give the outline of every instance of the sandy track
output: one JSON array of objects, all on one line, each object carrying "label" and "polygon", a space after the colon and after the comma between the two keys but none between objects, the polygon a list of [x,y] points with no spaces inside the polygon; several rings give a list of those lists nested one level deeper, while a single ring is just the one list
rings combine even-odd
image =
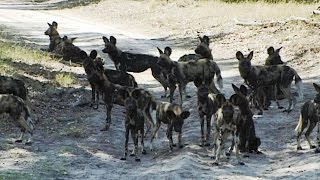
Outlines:
[{"label": "sandy track", "polygon": [[[85,135],[78,138],[71,137],[51,131],[47,133],[41,126],[35,135],[35,144],[30,148],[10,144],[1,150],[0,174],[10,172],[21,172],[29,174],[36,179],[41,179],[45,177],[49,179],[114,179],[125,178],[136,179],[140,178],[179,179],[185,178],[202,179],[232,179],[237,178],[254,179],[258,178],[265,179],[315,179],[320,176],[318,156],[308,149],[298,153],[295,150],[295,138],[293,130],[296,124],[298,114],[298,110],[302,103],[298,103],[296,110],[289,115],[283,114],[273,106],[262,118],[256,119],[256,127],[258,136],[262,139],[262,155],[252,155],[244,160],[246,166],[237,166],[234,157],[217,167],[212,167],[207,148],[201,148],[197,145],[199,141],[200,129],[196,105],[195,88],[191,83],[188,87],[188,91],[193,97],[184,103],[184,107],[190,110],[192,114],[184,126],[184,140],[187,145],[182,149],[176,149],[169,153],[164,129],[162,129],[156,142],[157,154],[151,153],[141,157],[143,162],[137,163],[130,159],[126,163],[119,160],[123,152],[124,136],[123,120],[124,120],[123,108],[119,106],[114,106],[112,119],[113,123],[109,132],[99,132],[103,124],[105,116],[103,106],[97,112],[87,107],[76,109],[68,109],[68,104],[60,103],[67,108],[64,115],[57,115],[58,122],[54,121],[52,128],[62,128],[61,126],[71,125],[82,127]],[[61,35],[79,38],[75,44],[87,51],[94,49],[101,50],[103,46],[101,35],[114,35],[118,38],[119,46],[124,50],[147,53],[157,55],[156,46],[164,47],[170,45],[175,48],[173,54],[174,59],[185,53],[193,52],[188,48],[192,45],[182,45],[176,44],[182,42],[178,38],[165,41],[158,37],[153,41],[151,35],[145,36],[118,30],[109,25],[104,25],[99,19],[83,20],[77,15],[72,16],[72,10],[64,13],[57,11],[44,11],[16,10],[14,6],[9,9],[0,9],[0,24],[7,26],[12,30],[12,34],[23,37],[26,42],[33,43],[37,46],[44,46],[48,44],[48,39],[42,34],[47,27],[46,22],[58,21]],[[298,42],[294,41],[288,42],[281,40],[282,35],[274,34],[275,40],[267,36],[273,31],[272,27],[264,29],[255,28],[251,29],[235,27],[230,31],[226,30],[226,34],[221,38],[216,38],[213,47],[214,56],[222,71],[226,95],[232,95],[231,83],[239,84],[242,82],[237,69],[237,62],[234,57],[236,50],[258,49],[255,58],[263,59],[267,45],[279,43],[283,45],[293,44],[291,47],[306,43],[305,41]],[[153,92],[158,101],[163,89],[159,85],[150,75],[150,70],[140,74],[134,74],[139,84]],[[313,94],[311,84],[318,75],[316,71],[317,66],[311,65],[310,72],[304,71],[295,60],[292,65],[298,68],[305,79],[306,99],[311,98]],[[287,49],[284,53],[285,59],[293,59],[294,54]],[[187,38],[184,43],[196,44],[196,38]],[[84,73],[81,68],[69,68],[73,71]],[[314,32],[312,30],[301,28],[299,24],[295,26],[309,32]],[[306,58],[317,57],[312,54],[307,54]],[[310,41],[318,36],[313,34]],[[5,142],[7,143],[8,137],[4,135]],[[56,101],[59,102],[59,97],[55,97]],[[320,44],[314,42],[314,47]],[[102,57],[107,57],[99,51]],[[254,62],[261,63],[262,59]],[[108,67],[112,66],[108,60]],[[302,143],[306,148],[306,142]]]}]

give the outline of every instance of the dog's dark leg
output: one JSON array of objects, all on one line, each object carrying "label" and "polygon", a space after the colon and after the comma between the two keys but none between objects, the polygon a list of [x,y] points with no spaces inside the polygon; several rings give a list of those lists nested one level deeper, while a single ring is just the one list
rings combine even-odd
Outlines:
[{"label": "dog's dark leg", "polygon": [[310,118],[310,123],[308,128],[305,134],[305,136],[309,145],[310,149],[313,149],[317,147],[314,145],[312,145],[312,144],[309,137],[312,131],[316,125],[318,123],[314,120],[316,119]]},{"label": "dog's dark leg", "polygon": [[138,158],[138,138],[137,134],[138,135],[136,130],[135,129],[131,131],[131,136],[134,143],[134,148],[131,154],[130,155],[130,156],[134,156],[135,157],[135,161],[138,162],[140,162],[140,158]]},{"label": "dog's dark leg", "polygon": [[140,131],[141,139],[142,153],[143,154],[147,154],[146,151],[144,144],[144,129],[143,127]]},{"label": "dog's dark leg", "polygon": [[318,123],[317,138],[317,150],[316,148],[315,153],[320,153],[320,122],[318,118]]},{"label": "dog's dark leg", "polygon": [[273,88],[274,92],[273,90],[274,94],[273,92],[274,98],[278,107],[278,109],[282,109],[285,107],[280,106],[280,104],[277,98],[277,85],[274,85]]},{"label": "dog's dark leg", "polygon": [[200,119],[201,123],[200,121],[201,125],[201,142],[200,146],[204,146],[205,141],[204,136],[204,116],[201,112]]},{"label": "dog's dark leg", "polygon": [[92,108],[96,109],[98,108],[93,106],[95,105],[96,107],[96,86],[93,84],[91,84],[91,90],[92,88],[91,92],[92,94],[90,107],[94,107]]},{"label": "dog's dark leg", "polygon": [[28,133],[29,137],[27,141],[26,140],[25,145],[32,145],[33,141],[32,143],[32,133]]},{"label": "dog's dark leg", "polygon": [[217,165],[215,166],[219,165],[219,162],[221,153],[223,146],[222,148],[223,144],[223,140],[222,137],[223,139],[221,132],[217,132],[219,133],[218,137],[219,136],[217,139],[217,143],[216,144],[217,148],[215,158],[215,163],[214,161],[213,165]]},{"label": "dog's dark leg", "polygon": [[150,151],[153,151],[153,141],[161,125],[160,119],[159,121],[157,118],[157,122],[152,136],[150,142]]},{"label": "dog's dark leg", "polygon": [[128,154],[128,147],[129,133],[129,125],[126,125],[125,140],[125,150],[124,157],[123,157],[119,160],[126,160],[126,158]]},{"label": "dog's dark leg", "polygon": [[149,105],[144,108],[142,112],[143,112],[144,119],[147,121],[147,129],[144,135],[146,138],[146,135],[152,130],[150,129],[154,129],[154,125],[155,126],[152,118],[150,112],[150,103],[149,101]]},{"label": "dog's dark leg", "polygon": [[111,122],[111,116],[112,104],[111,104],[107,102],[105,102],[106,104],[106,114],[107,116],[106,120],[106,124],[104,128],[100,130],[102,131],[106,131],[110,128]]},{"label": "dog's dark leg", "polygon": [[211,115],[206,115],[207,127],[206,141],[205,146],[210,146],[210,138],[211,124]]},{"label": "dog's dark leg", "polygon": [[21,130],[21,133],[18,139],[14,141],[17,143],[21,143],[23,139],[25,132],[25,130]]},{"label": "dog's dark leg", "polygon": [[[184,104],[183,103],[183,95],[182,95],[185,88],[186,87],[181,84],[179,84],[179,91],[180,101],[180,105]],[[184,93],[184,95],[185,95],[185,94]]]},{"label": "dog's dark leg", "polygon": [[240,149],[239,151],[239,145],[240,141],[239,136],[235,135],[235,139],[234,137],[235,141],[236,151],[236,157],[239,165],[243,165],[245,164],[241,161],[239,153]]},{"label": "dog's dark leg", "polygon": [[173,142],[172,135],[173,125],[169,124],[168,123],[167,130],[166,134],[169,141],[169,145],[171,152],[172,150],[174,145]]},{"label": "dog's dark leg", "polygon": [[317,144],[319,150],[320,147],[320,122],[318,118],[318,124],[317,137]]},{"label": "dog's dark leg", "polygon": [[285,111],[284,109],[284,112],[288,112],[288,113],[292,111],[291,107],[292,108],[293,101],[293,97],[290,91],[290,88],[286,87],[280,86],[280,89],[283,93],[286,98],[287,100],[288,98],[288,103],[289,103],[288,107]]},{"label": "dog's dark leg", "polygon": [[[179,148],[183,148],[184,146],[182,143],[182,132],[179,132],[178,135],[178,144]],[[172,136],[171,137],[172,139]]]},{"label": "dog's dark leg", "polygon": [[174,98],[173,98],[176,87],[176,85],[170,85],[169,89],[170,93],[170,103],[172,103]]},{"label": "dog's dark leg", "polygon": [[161,96],[161,98],[167,98],[167,87],[164,87],[164,95]]}]

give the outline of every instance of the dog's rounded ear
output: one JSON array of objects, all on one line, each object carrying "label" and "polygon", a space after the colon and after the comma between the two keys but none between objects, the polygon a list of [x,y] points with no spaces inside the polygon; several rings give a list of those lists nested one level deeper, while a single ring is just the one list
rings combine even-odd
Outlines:
[{"label": "dog's rounded ear", "polygon": [[176,117],[175,113],[171,110],[167,110],[166,113],[168,118],[171,119],[175,119]]},{"label": "dog's rounded ear", "polygon": [[96,50],[92,50],[90,53],[89,57],[93,59],[96,59],[97,55],[97,51]]},{"label": "dog's rounded ear", "polygon": [[248,94],[248,90],[247,87],[242,84],[240,87],[240,92],[245,96],[249,95]]},{"label": "dog's rounded ear", "polygon": [[209,37],[205,35],[204,35],[201,42],[202,42],[209,46],[210,42]]},{"label": "dog's rounded ear", "polygon": [[277,49],[276,52],[277,53],[279,54],[280,50],[284,47],[281,47]]},{"label": "dog's rounded ear", "polygon": [[110,36],[110,43],[113,43],[111,44],[116,45],[116,38],[114,36]]},{"label": "dog's rounded ear", "polygon": [[55,21],[53,21],[52,23],[52,27],[53,26],[57,27],[58,25],[59,24]]},{"label": "dog's rounded ear", "polygon": [[274,52],[274,46],[273,48],[272,46],[268,48],[267,51],[268,55],[272,55]]},{"label": "dog's rounded ear", "polygon": [[237,50],[236,57],[236,58],[240,61],[244,59],[244,56],[242,52],[238,51]]},{"label": "dog's rounded ear", "polygon": [[78,38],[76,37],[72,38],[71,37],[70,41],[72,44],[74,40]]},{"label": "dog's rounded ear", "polygon": [[103,36],[102,38],[105,43],[109,43],[109,39],[107,37]]},{"label": "dog's rounded ear", "polygon": [[164,55],[165,54],[168,56],[170,56],[172,52],[172,49],[169,47],[165,47],[164,51]]},{"label": "dog's rounded ear", "polygon": [[158,47],[157,48],[158,50],[160,55],[163,54],[164,54],[162,50]]},{"label": "dog's rounded ear", "polygon": [[315,89],[319,94],[320,92],[320,86],[315,83],[313,83],[313,85]]},{"label": "dog's rounded ear", "polygon": [[246,59],[250,61],[253,57],[253,51],[251,51],[247,57],[248,58]]},{"label": "dog's rounded ear", "polygon": [[182,119],[186,119],[190,116],[190,112],[188,111],[183,111],[180,115],[180,116]]},{"label": "dog's rounded ear", "polygon": [[221,107],[226,101],[226,99],[224,95],[222,94],[217,94],[216,96],[216,100],[218,103],[218,107]]},{"label": "dog's rounded ear", "polygon": [[79,54],[80,57],[83,58],[87,58],[88,56],[86,52],[82,50]]},{"label": "dog's rounded ear", "polygon": [[201,43],[202,42],[203,42],[202,38],[199,34],[198,37]]},{"label": "dog's rounded ear", "polygon": [[236,85],[232,84],[232,89],[233,87],[234,92],[238,94],[239,93],[241,93],[240,90]]},{"label": "dog's rounded ear", "polygon": [[140,99],[138,98],[141,97],[142,94],[141,91],[142,90],[136,89],[135,90],[131,92],[131,96],[136,99]]},{"label": "dog's rounded ear", "polygon": [[230,102],[234,105],[239,106],[240,104],[241,99],[239,95],[237,94],[233,94],[229,99]]}]

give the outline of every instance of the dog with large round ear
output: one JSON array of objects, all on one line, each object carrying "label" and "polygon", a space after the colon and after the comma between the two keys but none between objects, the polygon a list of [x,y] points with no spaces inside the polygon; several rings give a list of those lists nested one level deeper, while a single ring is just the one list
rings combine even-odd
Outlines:
[{"label": "dog with large round ear", "polygon": [[242,99],[244,98],[242,98],[237,94],[233,94],[229,99],[229,100],[233,105],[238,106],[242,104]]},{"label": "dog with large round ear", "polygon": [[173,66],[173,62],[170,58],[171,52],[172,54],[172,49],[169,47],[165,47],[164,52],[158,47],[157,48],[158,50],[160,55],[158,59],[157,64],[162,68],[160,69],[164,70],[168,75],[171,70],[172,70]]},{"label": "dog with large round ear", "polygon": [[117,40],[116,39],[114,36],[110,36],[110,43],[113,43],[111,44],[116,45]]},{"label": "dog with large round ear", "polygon": [[240,92],[245,96],[249,95],[248,94],[248,90],[246,86],[242,84],[241,86],[240,84]]}]

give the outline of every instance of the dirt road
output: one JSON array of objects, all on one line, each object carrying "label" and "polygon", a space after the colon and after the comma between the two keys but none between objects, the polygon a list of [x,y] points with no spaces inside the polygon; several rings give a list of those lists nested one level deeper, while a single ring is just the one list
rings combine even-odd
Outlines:
[{"label": "dirt road", "polygon": [[[274,106],[262,117],[255,119],[257,133],[262,142],[261,149],[262,155],[252,155],[248,158],[244,158],[245,166],[237,165],[234,157],[224,162],[219,167],[211,166],[210,150],[198,146],[200,135],[200,127],[196,104],[195,87],[190,83],[187,90],[192,97],[184,103],[183,107],[191,111],[191,116],[187,120],[184,127],[183,136],[186,147],[169,152],[164,128],[162,128],[156,141],[156,153],[148,151],[147,155],[141,157],[142,163],[136,163],[132,158],[125,162],[119,160],[123,152],[124,138],[124,109],[118,105],[113,109],[111,129],[107,132],[98,131],[103,126],[105,115],[103,106],[97,112],[88,107],[71,108],[70,103],[76,100],[75,96],[63,94],[47,98],[48,114],[44,113],[40,116],[48,127],[38,127],[34,137],[35,144],[31,147],[26,147],[10,143],[15,134],[1,134],[0,159],[0,177],[16,177],[22,179],[117,179],[121,178],[138,179],[148,179],[152,178],[165,179],[233,179],[237,178],[252,179],[316,179],[320,176],[318,155],[309,150],[296,152],[295,134],[293,130],[297,122],[301,101],[297,105],[296,110],[288,115],[283,113]],[[177,59],[181,55],[185,53],[193,53],[191,48],[197,44],[196,34],[188,34],[186,38],[179,37],[171,38],[147,35],[133,31],[114,28],[108,24],[102,23],[101,19],[79,18],[78,9],[74,10],[75,16],[71,15],[73,10],[45,11],[27,10],[21,4],[8,6],[7,2],[0,2],[0,24],[9,28],[10,34],[19,37],[18,39],[39,48],[48,45],[48,39],[43,33],[47,27],[46,22],[58,21],[60,34],[70,37],[78,37],[75,44],[88,52],[93,49],[97,49],[103,58],[108,59],[101,51],[103,44],[101,37],[113,35],[117,37],[119,47],[123,50],[157,55],[156,46],[162,47],[169,46],[173,47],[173,59]],[[291,60],[291,65],[296,68],[304,79],[305,85],[305,98],[310,99],[313,95],[312,82],[317,82],[319,77],[317,71],[318,63],[311,61],[319,55],[310,53],[310,47],[319,47],[317,28],[307,27],[299,23],[293,24],[289,23],[284,25],[265,27],[245,27],[232,25],[216,27],[220,30],[212,34],[214,58],[222,70],[222,75],[224,79],[224,93],[228,96],[232,94],[231,83],[242,84],[242,79],[238,76],[237,61],[234,56],[236,50],[241,50],[248,54],[249,50],[255,49],[255,63],[262,63],[266,54],[265,50],[270,44],[278,46],[285,46],[283,54],[286,61]],[[152,77],[149,70],[139,74],[134,74],[140,86],[146,88],[152,92],[158,101],[165,101],[159,97],[163,92],[162,88]],[[68,67],[70,71],[78,73],[80,77],[84,79],[84,72],[81,67]],[[301,58],[295,59],[297,53],[303,50],[302,47],[309,49],[308,53]],[[302,58],[305,62],[305,68],[299,67]],[[106,61],[108,67],[113,67],[110,61]],[[85,95],[89,96],[89,92],[85,90]],[[232,29],[222,30],[227,27]],[[289,34],[286,28],[291,30]],[[304,141],[303,146],[307,147]],[[279,32],[275,33],[278,28]]]}]

